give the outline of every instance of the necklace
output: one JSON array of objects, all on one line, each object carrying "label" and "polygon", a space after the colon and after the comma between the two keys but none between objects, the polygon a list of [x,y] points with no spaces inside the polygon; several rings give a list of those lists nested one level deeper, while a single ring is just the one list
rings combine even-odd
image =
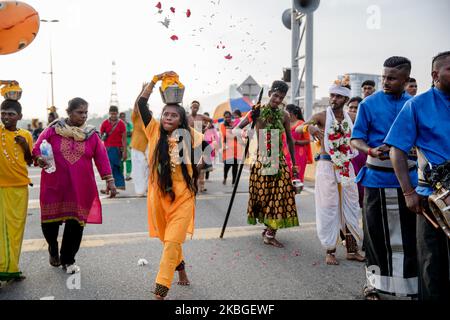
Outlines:
[{"label": "necklace", "polygon": [[178,156],[178,150],[177,146],[178,144],[178,140],[174,138],[168,138],[169,148],[169,156],[170,162],[171,172],[174,173],[176,172],[176,168]]},{"label": "necklace", "polygon": [[[276,175],[280,176],[281,172],[279,169],[279,165],[280,159],[283,154],[283,143],[282,136],[285,131],[283,120],[283,111],[278,108],[273,108],[269,105],[262,107],[260,117],[265,123],[265,140],[266,150],[263,151],[263,169],[265,175]],[[278,152],[278,156],[272,154],[272,130],[276,130],[278,141],[279,147]]]},{"label": "necklace", "polygon": [[17,144],[15,139],[19,134],[19,128],[14,131],[15,136],[14,139],[13,156],[9,155],[9,154],[6,149],[6,130],[3,124],[0,127],[2,133],[1,136],[2,152],[6,159],[13,164],[17,164],[19,157],[19,153],[17,148]]}]

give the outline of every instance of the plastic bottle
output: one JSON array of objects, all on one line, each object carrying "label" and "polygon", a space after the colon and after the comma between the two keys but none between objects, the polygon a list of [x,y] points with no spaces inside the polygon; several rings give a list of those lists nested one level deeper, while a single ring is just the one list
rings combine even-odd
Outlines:
[{"label": "plastic bottle", "polygon": [[45,169],[45,172],[50,173],[52,173],[56,171],[56,167],[52,148],[51,144],[48,143],[47,140],[43,140],[40,146],[41,155],[42,157],[46,162],[49,166],[49,168]]}]

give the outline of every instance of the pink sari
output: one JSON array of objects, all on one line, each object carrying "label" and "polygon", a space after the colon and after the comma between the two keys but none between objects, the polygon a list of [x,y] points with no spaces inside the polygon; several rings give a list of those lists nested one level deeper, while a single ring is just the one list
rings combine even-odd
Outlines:
[{"label": "pink sari", "polygon": [[41,177],[40,203],[41,207],[41,219],[42,223],[64,221],[70,219],[76,220],[83,225],[87,223],[102,224],[102,208],[98,193],[92,160],[94,160],[101,177],[111,175],[111,170],[106,150],[99,136],[95,133],[85,141],[81,142],[58,135],[53,127],[48,127],[40,136],[33,149],[33,156],[40,156],[40,145],[44,139],[52,145],[56,166],[56,172],[49,174],[42,170]]},{"label": "pink sari", "polygon": [[[210,146],[211,144],[211,161],[214,162],[215,155],[215,151],[219,143],[219,136],[216,129],[214,128],[209,128],[211,129],[207,129],[204,134],[204,139]],[[215,145],[212,144],[215,143]]]},{"label": "pink sari", "polygon": [[[299,145],[294,145],[295,160],[297,165],[299,169],[299,173],[298,178],[304,183],[304,178],[306,167],[308,163],[312,163],[312,153],[310,149],[310,145],[301,146]],[[293,141],[309,140],[309,136],[302,133],[298,133],[295,131],[297,127],[303,124],[305,122],[300,120],[295,126],[291,127],[291,133]],[[286,135],[283,133],[283,152],[284,152],[287,164],[292,176],[292,162],[287,143]]]}]

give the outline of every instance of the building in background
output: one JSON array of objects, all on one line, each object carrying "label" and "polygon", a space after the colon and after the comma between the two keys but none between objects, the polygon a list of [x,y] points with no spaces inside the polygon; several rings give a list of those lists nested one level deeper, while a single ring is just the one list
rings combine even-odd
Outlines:
[{"label": "building in background", "polygon": [[[301,82],[300,91],[300,100],[298,105],[299,105],[302,110],[302,111],[304,114],[305,106],[304,94],[305,90],[305,82],[303,81]],[[288,86],[289,86],[289,90],[285,98],[285,103],[290,105],[291,101],[292,92],[291,87],[291,82],[287,82]],[[316,99],[316,89],[319,87],[314,85],[313,88],[313,100],[315,103]]]},{"label": "building in background", "polygon": [[314,101],[313,108],[313,114],[315,114],[326,110],[329,105],[329,97],[324,97],[322,98]]},{"label": "building in background", "polygon": [[[292,93],[291,84],[292,84],[291,77],[291,68],[284,68],[283,70],[283,74],[281,80],[285,81],[288,85],[289,86],[289,90],[285,98],[285,104],[290,104],[291,102]],[[302,110],[303,114],[305,111],[305,82],[301,80],[299,95],[300,93],[300,99],[297,104],[299,105]],[[318,86],[313,85],[313,90],[312,99],[314,103],[316,100],[316,90]]]},{"label": "building in background", "polygon": [[[367,80],[371,80],[375,82],[376,86],[376,91],[380,90],[382,87],[382,79],[381,75],[370,74],[358,73],[349,73],[350,78],[350,82],[352,93],[352,97],[358,96],[362,97],[362,93],[361,86],[363,82]],[[342,81],[343,75],[337,77]]]}]

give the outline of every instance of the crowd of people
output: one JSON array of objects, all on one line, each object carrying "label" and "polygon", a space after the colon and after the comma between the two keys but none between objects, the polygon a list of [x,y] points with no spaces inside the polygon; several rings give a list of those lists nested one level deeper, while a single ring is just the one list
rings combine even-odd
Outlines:
[{"label": "crowd of people", "polygon": [[[205,181],[218,162],[223,161],[223,185],[227,184],[230,168],[232,185],[237,183],[238,169],[247,159],[246,144],[256,136],[257,155],[250,165],[248,212],[248,225],[263,224],[262,243],[279,248],[285,247],[275,236],[280,229],[299,226],[299,207],[296,203],[293,179],[304,182],[306,166],[315,160],[315,203],[317,230],[327,266],[339,265],[335,250],[340,243],[346,247],[346,260],[366,263],[366,284],[363,291],[365,299],[378,300],[381,293],[424,299],[450,299],[450,242],[443,230],[435,228],[426,217],[432,215],[426,200],[434,191],[436,184],[425,172],[428,167],[445,168],[439,171],[449,173],[450,145],[449,141],[450,105],[450,52],[443,52],[432,59],[432,88],[417,97],[417,82],[410,76],[412,65],[408,58],[395,56],[388,58],[383,65],[383,88],[377,92],[374,81],[365,81],[361,88],[363,97],[352,97],[348,77],[335,81],[329,89],[329,108],[305,120],[299,106],[282,104],[290,87],[283,81],[274,81],[268,94],[269,102],[256,104],[250,112],[243,114],[238,110],[226,111],[218,124],[207,114],[199,114],[200,102],[192,101],[189,114],[180,104],[169,103],[164,106],[160,119],[155,118],[148,101],[156,84],[167,77],[178,77],[174,72],[166,72],[143,84],[132,111],[130,124],[116,106],[109,107],[109,118],[102,123],[99,131],[86,124],[89,103],[81,98],[70,99],[65,118],[54,118],[34,141],[31,133],[16,126],[22,115],[22,107],[18,101],[6,99],[1,103],[0,208],[0,280],[20,280],[24,278],[19,269],[19,260],[27,212],[29,179],[27,167],[33,164],[42,168],[40,199],[42,232],[48,244],[50,266],[62,267],[70,274],[81,271],[75,260],[86,224],[102,224],[102,208],[93,167],[93,162],[106,186],[99,192],[115,198],[119,190],[124,190],[126,181],[133,181],[136,195],[147,198],[149,236],[161,239],[163,250],[153,292],[156,299],[165,299],[177,270],[180,285],[189,285],[182,246],[187,236],[193,234],[196,196],[207,191]],[[53,149],[56,172],[48,171],[51,165],[41,153],[42,143],[49,143]],[[65,226],[60,249],[57,239],[62,222]],[[313,160],[312,143],[319,151]]]}]

